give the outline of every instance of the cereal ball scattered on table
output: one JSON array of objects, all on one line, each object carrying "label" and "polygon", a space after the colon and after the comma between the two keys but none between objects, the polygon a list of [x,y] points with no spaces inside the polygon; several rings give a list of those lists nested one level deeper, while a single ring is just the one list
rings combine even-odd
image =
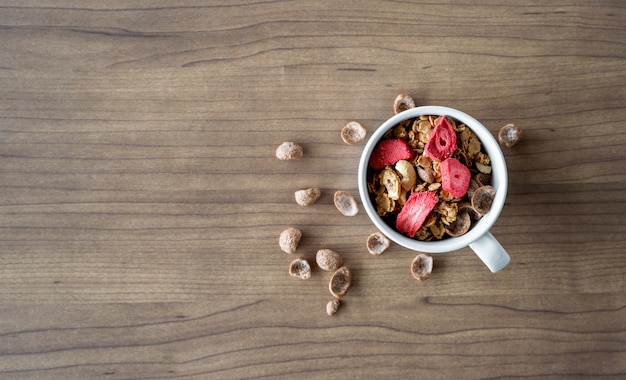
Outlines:
[{"label": "cereal ball scattered on table", "polygon": [[295,192],[295,199],[298,204],[302,206],[309,206],[317,202],[321,195],[321,190],[318,188],[307,188],[309,189],[299,190]]},{"label": "cereal ball scattered on table", "polygon": [[416,107],[414,100],[410,95],[404,94],[398,94],[394,100],[394,104],[393,106],[395,115],[403,111]]},{"label": "cereal ball scattered on table", "polygon": [[343,257],[338,253],[332,250],[328,249],[319,249],[316,254],[316,262],[319,268],[326,271],[330,271],[334,272],[343,265]]},{"label": "cereal ball scattered on table", "polygon": [[515,145],[519,142],[523,135],[523,131],[513,124],[507,124],[500,129],[498,135],[498,140],[501,146],[506,147],[504,148],[509,148]]},{"label": "cereal ball scattered on table", "polygon": [[326,311],[329,316],[332,316],[337,312],[341,305],[341,303],[339,299],[335,298],[327,303],[326,307]]},{"label": "cereal ball scattered on table", "polygon": [[355,121],[351,121],[344,126],[341,131],[341,135],[342,139],[346,144],[351,145],[355,145],[365,140],[366,134],[366,129],[359,123]]},{"label": "cereal ball scattered on table", "polygon": [[299,257],[291,262],[289,269],[289,274],[294,277],[298,277],[304,280],[310,278],[311,274],[311,269],[310,265],[306,259]]},{"label": "cereal ball scattered on table", "polygon": [[303,148],[298,143],[292,142],[284,142],[276,149],[276,157],[280,160],[300,160],[303,156]]},{"label": "cereal ball scattered on table", "polygon": [[338,211],[345,216],[354,216],[358,213],[359,209],[357,204],[353,196],[347,191],[340,190],[335,192],[334,197],[334,204]]},{"label": "cereal ball scattered on table", "polygon": [[291,254],[295,253],[298,245],[302,236],[302,232],[296,228],[291,227],[281,232],[279,240],[279,245],[282,250],[287,253]]},{"label": "cereal ball scattered on table", "polygon": [[432,272],[433,268],[433,259],[431,255],[427,254],[419,254],[414,259],[411,264],[411,273],[417,280],[422,281],[427,280],[430,276]]},{"label": "cereal ball scattered on table", "polygon": [[329,283],[329,290],[331,294],[337,298],[343,297],[347,292],[350,287],[351,283],[351,273],[348,267],[343,266],[335,271],[332,276]]},{"label": "cereal ball scattered on table", "polygon": [[388,249],[390,245],[390,240],[380,232],[375,232],[370,234],[367,240],[367,248],[369,253],[373,255],[380,255],[384,253]]}]

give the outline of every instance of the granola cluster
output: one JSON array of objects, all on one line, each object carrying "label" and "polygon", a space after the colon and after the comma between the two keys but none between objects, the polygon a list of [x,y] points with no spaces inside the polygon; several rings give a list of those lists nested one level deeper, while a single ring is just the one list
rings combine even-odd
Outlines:
[{"label": "granola cluster", "polygon": [[[430,115],[423,115],[416,118],[403,121],[386,133],[378,144],[393,146],[405,145],[411,150],[410,154],[402,151],[401,156],[394,152],[387,153],[383,148],[383,156],[392,158],[391,162],[378,158],[370,163],[368,178],[368,191],[379,215],[389,224],[401,232],[421,241],[441,240],[447,236],[459,236],[471,229],[471,223],[477,220],[487,211],[489,207],[475,208],[472,201],[473,194],[481,187],[481,202],[491,203],[489,199],[484,200],[484,194],[493,194],[491,184],[491,173],[490,158],[482,149],[481,142],[470,128],[450,117]],[[436,194],[436,200],[420,215],[416,217],[414,211],[409,217],[409,224],[419,219],[415,227],[415,231],[397,226],[398,216],[411,196],[424,192]],[[435,136],[433,133],[439,124],[448,124],[449,136],[440,133]],[[467,178],[463,179],[464,174],[456,168],[449,169],[450,163],[470,169]],[[460,192],[454,182],[465,181]]]}]

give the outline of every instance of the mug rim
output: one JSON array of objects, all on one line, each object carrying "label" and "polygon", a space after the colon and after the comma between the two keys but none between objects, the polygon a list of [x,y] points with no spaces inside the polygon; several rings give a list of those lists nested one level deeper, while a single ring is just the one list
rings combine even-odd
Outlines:
[{"label": "mug rim", "polygon": [[[358,173],[358,187],[362,203],[369,218],[379,230],[391,240],[400,245],[411,250],[432,253],[440,253],[454,251],[468,246],[489,231],[499,216],[505,203],[508,187],[508,173],[503,153],[496,139],[486,127],[476,119],[466,113],[456,109],[443,106],[429,105],[408,109],[391,117],[381,124],[369,139],[364,148],[359,162]],[[490,157],[492,169],[492,185],[495,190],[495,196],[490,211],[474,224],[468,232],[458,237],[448,237],[441,240],[425,242],[403,235],[387,224],[378,215],[369,194],[367,186],[367,174],[370,156],[375,146],[385,133],[402,121],[420,116],[427,115],[448,116],[464,124],[472,130],[478,137],[484,150]]]}]

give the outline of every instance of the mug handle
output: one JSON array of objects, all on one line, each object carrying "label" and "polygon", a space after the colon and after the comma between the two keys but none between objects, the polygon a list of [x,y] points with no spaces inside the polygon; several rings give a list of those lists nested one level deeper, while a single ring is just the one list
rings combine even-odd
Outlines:
[{"label": "mug handle", "polygon": [[492,273],[496,273],[505,267],[510,261],[510,257],[506,251],[489,231],[475,241],[468,245],[484,263]]}]

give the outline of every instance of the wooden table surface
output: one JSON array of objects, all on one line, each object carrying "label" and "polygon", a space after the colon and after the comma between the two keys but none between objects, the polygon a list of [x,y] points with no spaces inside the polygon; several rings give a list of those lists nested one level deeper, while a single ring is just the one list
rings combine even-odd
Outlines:
[{"label": "wooden table surface", "polygon": [[[0,377],[4,379],[45,379],[442,378],[626,378],[626,8],[621,0],[438,1],[116,1],[1,1],[0,10]],[[458,108],[481,120],[494,134],[506,123],[514,123],[526,132],[522,143],[504,151],[509,171],[509,192],[504,210],[491,231],[513,257],[509,267],[493,275],[468,248],[436,256],[432,277],[423,283],[413,279],[408,268],[416,253],[395,245],[379,258],[366,253],[365,238],[376,230],[362,208],[356,217],[342,217],[333,206],[332,193],[341,188],[358,196],[356,171],[363,144],[348,146],[341,141],[339,130],[352,119],[363,123],[369,135],[391,115],[394,96],[410,93],[419,105],[434,104]],[[278,249],[279,232],[294,225],[304,232],[297,254],[312,260],[320,247],[339,251],[353,271],[354,281],[337,315],[326,316],[328,274],[315,267],[307,282],[287,275],[292,256]],[[274,150],[284,141],[298,141],[305,149],[301,161],[277,161]],[[320,201],[309,208],[294,202],[294,191],[313,186],[323,189]]]}]

